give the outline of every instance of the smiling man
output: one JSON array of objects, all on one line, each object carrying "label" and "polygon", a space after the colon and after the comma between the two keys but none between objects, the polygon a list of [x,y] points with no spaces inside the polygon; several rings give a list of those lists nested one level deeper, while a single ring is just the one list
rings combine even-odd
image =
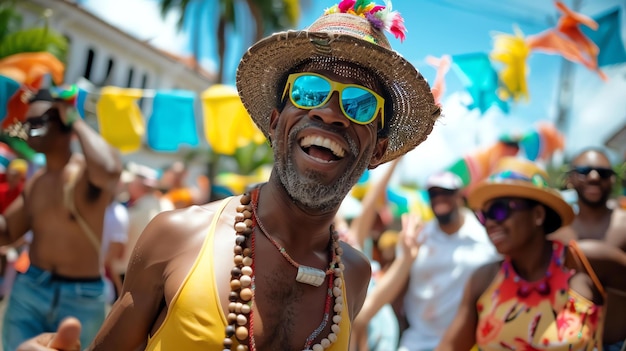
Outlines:
[{"label": "smiling man", "polygon": [[[262,40],[249,49],[240,62],[237,74],[237,87],[245,107],[256,124],[270,140],[274,151],[275,164],[268,182],[241,196],[234,196],[219,202],[159,214],[147,227],[138,241],[128,268],[123,290],[90,350],[135,350],[142,346],[147,350],[347,350],[352,321],[363,304],[370,276],[370,265],[362,254],[339,240],[332,224],[341,202],[365,170],[394,159],[413,149],[427,137],[440,113],[426,81],[414,67],[391,48],[382,30],[387,29],[403,37],[404,27],[398,13],[372,3],[354,8],[344,5],[332,7],[307,30],[277,33]],[[55,349],[78,350],[69,337],[56,338],[52,345]],[[47,342],[51,336],[45,335],[23,347],[27,351]],[[66,337],[77,330],[69,321],[58,334]]]},{"label": "smiling man", "polygon": [[[626,211],[618,207],[612,208],[608,204],[617,177],[612,168],[609,158],[601,149],[591,148],[583,151],[574,157],[571,163],[571,168],[567,175],[567,183],[576,190],[578,211],[571,225],[556,233],[555,237],[561,237],[581,239],[594,239],[604,241],[626,252]],[[626,328],[624,328],[624,316],[626,312],[626,297],[608,290],[608,305],[603,337],[604,351],[619,351],[623,349],[626,336]]]}]

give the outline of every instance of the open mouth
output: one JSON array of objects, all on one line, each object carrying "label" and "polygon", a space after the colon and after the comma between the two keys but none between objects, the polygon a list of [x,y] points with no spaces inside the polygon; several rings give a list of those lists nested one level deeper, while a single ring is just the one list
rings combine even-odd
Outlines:
[{"label": "open mouth", "polygon": [[319,136],[305,136],[300,142],[300,147],[310,156],[323,161],[329,162],[342,159],[345,155],[345,150],[337,143],[327,138]]}]

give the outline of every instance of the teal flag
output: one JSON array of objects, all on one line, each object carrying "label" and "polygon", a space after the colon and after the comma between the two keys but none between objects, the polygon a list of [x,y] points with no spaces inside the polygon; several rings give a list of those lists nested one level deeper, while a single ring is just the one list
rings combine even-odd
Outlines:
[{"label": "teal flag", "polygon": [[499,86],[499,81],[497,72],[493,67],[487,53],[472,53],[468,54],[456,55],[452,57],[453,69],[458,75],[464,86],[469,93],[473,101],[473,103],[467,107],[470,109],[478,108],[481,113],[485,113],[490,107],[495,106],[499,107],[503,112],[508,113],[509,109],[508,103],[500,99],[497,93]]},{"label": "teal flag", "polygon": [[620,20],[620,8],[616,7],[594,18],[600,27],[595,31],[585,26],[582,27],[582,32],[599,47],[598,64],[601,67],[626,62],[626,52],[623,40],[620,35],[621,31]]},{"label": "teal flag", "polygon": [[13,95],[20,87],[19,83],[7,77],[0,75],[0,121],[4,120],[6,116],[7,110],[7,105],[9,100]]},{"label": "teal flag", "polygon": [[199,141],[194,110],[196,95],[193,91],[174,90],[172,91],[160,91],[156,93],[153,102],[152,114],[147,125],[147,141],[149,146],[156,151],[171,152],[178,151],[181,146],[197,147],[199,143]]}]

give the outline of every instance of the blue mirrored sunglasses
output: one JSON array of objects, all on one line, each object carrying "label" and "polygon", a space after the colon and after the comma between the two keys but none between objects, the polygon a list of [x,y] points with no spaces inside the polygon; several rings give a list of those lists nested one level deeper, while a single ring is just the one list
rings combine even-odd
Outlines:
[{"label": "blue mirrored sunglasses", "polygon": [[338,91],[340,98],[340,106],[345,116],[354,123],[364,125],[374,122],[379,112],[381,115],[381,128],[384,127],[384,99],[374,91],[360,85],[354,84],[345,84],[334,81],[322,75],[308,72],[289,74],[283,94],[282,99],[288,93],[291,103],[295,106],[301,109],[313,109],[325,105],[331,97],[334,91]]}]

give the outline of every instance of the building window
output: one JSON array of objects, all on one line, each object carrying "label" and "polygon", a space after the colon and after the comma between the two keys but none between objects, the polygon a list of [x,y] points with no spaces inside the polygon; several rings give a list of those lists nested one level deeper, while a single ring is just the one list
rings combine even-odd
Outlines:
[{"label": "building window", "polygon": [[95,52],[91,47],[88,51],[87,61],[85,69],[84,75],[83,75],[85,79],[90,80],[91,76],[92,68],[95,56]]},{"label": "building window", "polygon": [[134,68],[131,67],[128,72],[127,87],[130,88],[132,87],[133,78],[134,74]]},{"label": "building window", "polygon": [[105,76],[101,85],[110,85],[114,82],[110,81],[113,79],[111,72],[112,73],[114,66],[114,62],[112,58],[109,58],[108,61],[107,65],[106,72]]}]

